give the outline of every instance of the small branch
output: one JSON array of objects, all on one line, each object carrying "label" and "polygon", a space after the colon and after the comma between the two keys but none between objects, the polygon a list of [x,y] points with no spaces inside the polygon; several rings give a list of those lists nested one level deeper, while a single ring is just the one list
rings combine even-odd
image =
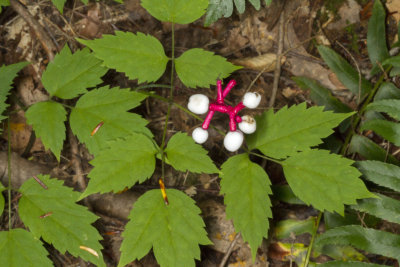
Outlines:
[{"label": "small branch", "polygon": [[226,251],[225,255],[220,264],[219,267],[224,267],[226,263],[229,258],[230,254],[231,254],[233,249],[237,242],[240,237],[240,233],[239,233],[237,234],[236,235],[234,240],[233,240],[228,248],[227,253]]},{"label": "small branch", "polygon": [[307,267],[309,263],[310,257],[313,247],[315,239],[319,226],[323,212],[319,212],[317,219],[314,225],[313,231],[311,239],[307,252],[306,258],[303,266],[306,267]]},{"label": "small branch", "polygon": [[86,184],[84,178],[84,176],[82,170],[81,161],[78,155],[79,155],[78,142],[74,134],[73,134],[71,129],[68,129],[69,142],[71,147],[71,161],[75,174],[73,180],[77,182],[79,186],[79,187],[82,191],[86,189]]}]

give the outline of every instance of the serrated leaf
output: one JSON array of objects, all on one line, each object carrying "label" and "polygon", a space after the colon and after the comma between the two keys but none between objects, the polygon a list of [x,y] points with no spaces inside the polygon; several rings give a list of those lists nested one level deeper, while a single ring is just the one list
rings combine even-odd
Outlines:
[{"label": "serrated leaf", "polygon": [[163,22],[169,22],[183,24],[188,24],[195,21],[203,15],[206,11],[208,4],[208,0],[193,0],[189,1],[185,0],[141,0],[142,7],[146,9],[152,16],[159,20]]},{"label": "serrated leaf", "polygon": [[[99,242],[102,238],[95,228],[91,224],[99,218],[90,212],[86,207],[76,204],[78,198],[80,193],[72,190],[73,189],[62,185],[63,181],[52,179],[47,175],[38,175],[38,178],[48,187],[47,191],[32,178],[25,182],[19,190],[22,196],[19,202],[19,214],[23,222],[30,230],[36,238],[41,238],[52,245],[63,254],[67,251],[74,256],[91,262],[99,266],[105,266],[102,257],[101,251],[102,247]],[[98,255],[98,257],[79,247],[84,246],[93,249]]]},{"label": "serrated leaf", "polygon": [[381,186],[389,188],[394,190],[400,192],[400,167],[392,164],[376,161],[368,160],[370,161],[360,161],[356,162],[356,166],[362,173],[364,178],[372,182]]},{"label": "serrated leaf", "polygon": [[368,191],[365,185],[359,177],[361,173],[354,167],[352,167],[353,161],[342,157],[324,150],[310,150],[305,152],[301,152],[294,155],[282,162],[283,170],[287,181],[294,193],[298,197],[307,204],[311,204],[315,208],[321,211],[335,211],[344,216],[344,204],[356,204],[356,199],[375,197],[375,195]]},{"label": "serrated leaf", "polygon": [[137,182],[142,182],[148,178],[153,174],[155,167],[155,154],[158,152],[149,138],[142,134],[136,133],[132,133],[124,139],[120,139],[109,143],[111,148],[103,150],[90,162],[94,167],[91,171],[88,176],[90,178],[88,186],[80,198],[81,199],[93,193],[117,192],[122,190],[126,187],[131,187]]},{"label": "serrated leaf", "polygon": [[315,222],[316,222],[316,217],[309,217],[309,218],[305,220],[293,219],[289,219],[280,221],[275,225],[274,230],[274,236],[278,239],[280,239],[289,238],[292,234],[299,235],[306,233],[312,234]]},{"label": "serrated leaf", "polygon": [[372,110],[380,112],[384,112],[388,114],[390,116],[397,120],[400,120],[400,100],[396,99],[386,99],[382,100],[374,101],[367,106],[367,110]]},{"label": "serrated leaf", "polygon": [[0,66],[0,121],[4,119],[6,117],[1,115],[6,109],[9,106],[6,102],[9,92],[10,91],[12,82],[16,76],[19,71],[24,67],[30,63],[27,62],[22,62],[14,64],[13,64],[5,66],[6,65]]},{"label": "serrated leaf", "polygon": [[383,267],[388,265],[382,265],[370,263],[363,262],[349,261],[329,261],[329,262],[318,264],[318,267]]},{"label": "serrated leaf", "polygon": [[130,79],[138,79],[138,83],[157,81],[165,71],[168,58],[165,54],[163,46],[155,37],[138,32],[136,35],[130,32],[115,31],[115,35],[105,35],[100,39],[90,40],[76,39],[81,43],[92,49],[96,57],[104,61],[104,65],[110,68],[113,68],[120,72],[124,72]]},{"label": "serrated leaf", "polygon": [[172,189],[167,189],[166,191],[169,201],[169,205],[165,206],[160,190],[150,190],[143,195],[135,202],[132,210],[129,216],[130,221],[128,222],[122,235],[124,239],[121,246],[121,258],[118,266],[121,267],[136,259],[140,259],[148,253],[152,247],[156,258],[161,267],[184,267],[195,266],[195,259],[200,259],[200,253],[199,244],[206,245],[211,243],[204,228],[205,225],[200,216],[200,210],[194,203],[192,199],[182,192]]},{"label": "serrated leaf", "polygon": [[66,1],[67,0],[52,0],[50,1],[54,4],[61,14],[63,14],[63,8]]},{"label": "serrated leaf", "polygon": [[[318,46],[318,50],[321,56],[328,65],[331,70],[335,73],[340,81],[355,95],[359,95],[359,73],[345,60],[341,56],[331,49],[325,46]],[[372,90],[372,86],[370,82],[368,82],[363,76],[361,79],[361,97],[368,93]]]},{"label": "serrated leaf", "polygon": [[350,245],[370,253],[377,254],[400,260],[400,247],[397,245],[400,244],[400,237],[399,235],[377,230],[365,228],[353,225],[351,226],[344,226],[331,229],[318,237],[316,241],[316,246],[327,244]]},{"label": "serrated leaf", "polygon": [[372,11],[372,15],[369,20],[368,23],[367,44],[368,54],[373,67],[372,68],[371,74],[376,74],[380,70],[377,64],[382,63],[385,59],[389,57],[389,54],[386,42],[386,30],[385,32],[386,25],[385,16],[386,18],[385,10],[380,0],[375,0]]},{"label": "serrated leaf", "polygon": [[400,164],[400,162],[383,148],[366,137],[364,136],[358,135],[354,135],[350,143],[348,152],[353,153],[357,153],[364,157],[366,159],[373,160],[386,161],[390,163],[396,164]]},{"label": "serrated leaf", "polygon": [[3,213],[5,201],[3,196],[2,191],[4,191],[5,187],[0,183],[0,217],[2,213]]},{"label": "serrated leaf", "polygon": [[177,170],[184,172],[188,170],[195,173],[218,173],[218,170],[208,155],[206,150],[200,145],[195,143],[193,139],[186,134],[179,132],[171,137],[165,150],[168,159],[170,164]]},{"label": "serrated leaf", "polygon": [[205,26],[209,26],[223,16],[225,17],[229,17],[232,15],[233,11],[233,1],[231,0],[210,0],[205,19]]},{"label": "serrated leaf", "polygon": [[215,84],[216,79],[222,79],[228,77],[232,72],[241,68],[242,67],[236,66],[229,62],[223,57],[214,54],[214,53],[198,48],[194,48],[183,53],[180,57],[175,60],[176,71],[181,81],[188,87],[208,87],[212,84]]},{"label": "serrated leaf", "polygon": [[55,96],[64,99],[71,99],[76,97],[79,95],[87,92],[86,88],[93,87],[102,82],[101,77],[106,73],[107,69],[101,66],[102,61],[98,59],[87,49],[80,50],[72,54],[67,44],[61,52],[55,56],[54,60],[50,62],[42,76],[42,82],[47,91],[50,93],[50,97]]},{"label": "serrated leaf", "polygon": [[49,267],[53,266],[52,262],[48,259],[48,253],[39,240],[33,236],[33,234],[23,229],[17,228],[19,229],[12,229],[9,231],[0,231],[0,266],[9,267],[34,267],[38,266]]},{"label": "serrated leaf", "polygon": [[370,120],[365,122],[361,125],[360,130],[371,130],[385,139],[389,141],[398,146],[400,146],[400,124],[395,122],[384,120]]},{"label": "serrated leaf", "polygon": [[[354,261],[367,261],[368,259],[362,254],[352,247],[350,246],[345,246],[329,244],[323,246],[318,253],[320,253],[330,257],[331,258],[335,260],[340,260],[353,262]],[[314,248],[317,250],[320,248]]]},{"label": "serrated leaf", "polygon": [[375,194],[380,198],[374,198],[358,200],[357,205],[352,205],[351,208],[361,212],[365,212],[370,214],[374,216],[385,220],[391,222],[400,224],[400,201],[386,196],[381,194]]},{"label": "serrated leaf", "polygon": [[228,159],[221,167],[221,194],[224,194],[224,202],[226,206],[226,213],[228,218],[233,219],[234,226],[236,231],[241,232],[244,241],[248,242],[251,248],[252,256],[254,261],[258,247],[261,245],[263,238],[268,236],[269,223],[268,218],[272,218],[271,203],[268,195],[272,193],[270,187],[271,183],[267,174],[258,164],[251,162],[247,154],[239,154]]},{"label": "serrated leaf", "polygon": [[[103,87],[91,91],[82,96],[78,101],[76,105],[72,110],[70,117],[70,123],[72,131],[76,134],[80,141],[84,143],[92,154],[97,155],[100,151],[108,146],[107,141],[126,136],[134,132],[140,132],[152,136],[151,132],[146,127],[147,121],[137,114],[126,112],[139,105],[146,95],[124,89]],[[102,122],[103,124],[95,134],[91,135],[92,131]]]},{"label": "serrated leaf", "polygon": [[386,99],[400,99],[400,89],[396,87],[393,83],[388,82],[384,82],[380,87],[374,97],[374,101]]},{"label": "serrated leaf", "polygon": [[322,107],[316,107],[306,108],[306,103],[291,106],[290,108],[285,107],[275,113],[271,109],[260,116],[256,117],[257,125],[257,131],[253,134],[246,136],[247,143],[250,149],[258,149],[266,155],[276,158],[284,158],[299,151],[307,150],[311,147],[322,143],[321,139],[326,137],[333,133],[332,128],[336,127],[343,120],[352,115],[352,113],[343,114],[339,113],[334,113],[330,111],[324,112]]},{"label": "serrated leaf", "polygon": [[67,113],[63,106],[59,103],[50,101],[43,102],[39,102],[29,107],[26,113],[27,122],[32,125],[35,132],[36,136],[40,138],[44,145],[46,149],[50,149],[54,154],[59,162],[60,160],[60,156],[63,145],[66,135],[66,128],[64,123],[66,120],[66,115]]}]

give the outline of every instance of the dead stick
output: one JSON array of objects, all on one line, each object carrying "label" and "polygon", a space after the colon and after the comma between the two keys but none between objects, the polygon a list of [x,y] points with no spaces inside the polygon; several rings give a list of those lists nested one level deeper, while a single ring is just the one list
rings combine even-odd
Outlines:
[{"label": "dead stick", "polygon": [[228,248],[227,253],[226,251],[225,255],[220,264],[219,267],[224,267],[227,261],[228,260],[231,253],[238,240],[240,237],[240,233],[238,233],[235,237],[235,239],[233,240]]}]

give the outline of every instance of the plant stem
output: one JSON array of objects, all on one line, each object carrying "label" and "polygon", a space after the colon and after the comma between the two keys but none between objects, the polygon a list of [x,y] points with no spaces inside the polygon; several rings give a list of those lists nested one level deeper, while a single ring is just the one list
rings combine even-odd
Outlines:
[{"label": "plant stem", "polygon": [[282,162],[284,161],[277,160],[273,158],[267,157],[269,156],[264,156],[264,155],[253,152],[252,152],[246,148],[246,152],[249,154],[265,159],[276,163],[282,165]]},{"label": "plant stem", "polygon": [[8,164],[8,228],[9,232],[11,229],[11,136],[10,119],[8,116],[8,124],[7,128],[8,134],[8,158],[7,156]]},{"label": "plant stem", "polygon": [[170,85],[158,84],[147,84],[149,85],[144,85],[134,88],[134,91],[137,91],[149,88],[170,88]]},{"label": "plant stem", "polygon": [[315,238],[318,230],[322,215],[322,214],[321,210],[318,215],[317,219],[314,225],[313,231],[311,239],[307,252],[306,258],[303,266],[306,267],[308,266],[312,249],[314,244]]}]

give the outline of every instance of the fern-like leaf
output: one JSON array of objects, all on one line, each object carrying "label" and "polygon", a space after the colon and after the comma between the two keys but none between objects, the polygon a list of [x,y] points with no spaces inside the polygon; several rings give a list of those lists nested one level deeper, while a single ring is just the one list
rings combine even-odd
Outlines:
[{"label": "fern-like leaf", "polygon": [[363,175],[364,178],[374,183],[388,188],[396,191],[400,192],[400,167],[392,164],[376,161],[369,160],[367,161],[357,161],[356,165]]},{"label": "fern-like leaf", "polygon": [[136,259],[140,259],[148,253],[152,247],[156,258],[161,267],[186,267],[195,266],[195,259],[200,259],[200,253],[199,244],[206,245],[211,243],[204,228],[205,225],[200,216],[200,210],[191,198],[177,190],[169,189],[166,190],[169,200],[169,205],[165,205],[161,194],[159,190],[152,190],[147,192],[136,201],[129,216],[129,221],[122,235],[124,239],[121,246],[121,258],[118,266],[121,267]]},{"label": "fern-like leaf", "polygon": [[360,130],[371,130],[385,139],[389,141],[398,146],[400,146],[400,124],[395,122],[385,120],[377,119],[374,119],[366,121],[361,125]]},{"label": "fern-like leaf", "polygon": [[386,113],[390,116],[397,120],[400,120],[400,100],[396,99],[384,99],[386,100],[373,101],[375,102],[371,103],[367,106],[367,110],[372,110],[380,112],[384,112]]}]

